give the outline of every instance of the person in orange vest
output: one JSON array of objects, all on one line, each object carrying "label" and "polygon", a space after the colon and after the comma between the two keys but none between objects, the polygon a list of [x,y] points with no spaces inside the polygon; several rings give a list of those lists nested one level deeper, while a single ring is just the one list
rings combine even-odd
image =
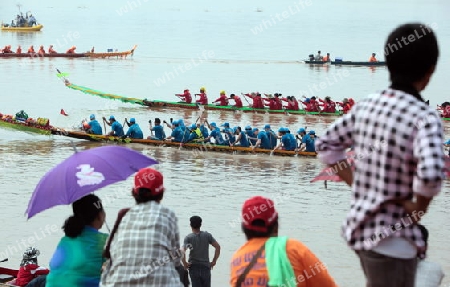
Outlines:
[{"label": "person in orange vest", "polygon": [[33,45],[31,45],[28,50],[28,53],[35,53],[35,51]]},{"label": "person in orange vest", "polygon": [[45,55],[45,51],[43,45],[41,45],[39,50],[38,53],[40,56],[44,56]]},{"label": "person in orange vest", "polygon": [[220,93],[220,97],[216,99],[213,103],[218,103],[216,102],[220,103],[217,105],[222,106],[228,106],[228,99],[224,90],[223,89]]},{"label": "person in orange vest", "polygon": [[323,57],[323,61],[326,62],[331,61],[330,54],[331,53],[327,53],[325,57]]},{"label": "person in orange vest", "polygon": [[369,60],[369,62],[378,62],[378,61],[375,56],[377,55],[374,53],[372,53],[372,55]]},{"label": "person in orange vest", "polygon": [[22,52],[21,46],[19,45],[16,51],[17,54],[21,54]]},{"label": "person in orange vest", "polygon": [[58,53],[53,49],[53,45],[50,45],[48,49],[48,53],[51,54],[53,54]]},{"label": "person in orange vest", "polygon": [[352,107],[347,98],[345,98],[344,97],[343,102],[336,102],[338,105],[342,107],[342,110],[345,115],[349,110],[350,112],[351,107]]},{"label": "person in orange vest", "polygon": [[73,46],[65,52],[68,54],[74,54],[75,52],[76,47],[74,46]]}]

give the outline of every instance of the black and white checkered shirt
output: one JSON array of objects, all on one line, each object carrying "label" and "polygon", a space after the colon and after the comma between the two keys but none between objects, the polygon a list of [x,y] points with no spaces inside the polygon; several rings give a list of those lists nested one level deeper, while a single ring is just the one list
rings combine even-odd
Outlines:
[{"label": "black and white checkered shirt", "polygon": [[412,223],[411,218],[423,216],[423,213],[406,214],[401,205],[384,202],[394,199],[412,198],[414,194],[430,197],[437,195],[440,191],[444,177],[443,131],[441,119],[435,110],[428,106],[418,93],[401,91],[389,88],[378,94],[371,95],[354,106],[349,113],[345,115],[330,126],[324,135],[316,140],[316,149],[322,162],[332,164],[345,158],[345,150],[350,147],[355,148],[355,168],[350,211],[343,226],[343,236],[353,250],[369,250],[376,246],[380,240],[390,236],[405,238],[417,246],[419,254],[424,255],[426,250],[425,243],[418,227]]}]

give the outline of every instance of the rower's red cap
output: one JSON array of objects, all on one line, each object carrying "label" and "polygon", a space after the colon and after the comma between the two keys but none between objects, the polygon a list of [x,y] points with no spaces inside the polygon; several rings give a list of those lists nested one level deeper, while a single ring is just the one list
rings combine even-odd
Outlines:
[{"label": "rower's red cap", "polygon": [[163,175],[158,171],[152,168],[144,168],[139,170],[135,176],[134,181],[134,193],[137,193],[139,188],[145,188],[151,190],[151,195],[158,195],[164,191],[163,180]]},{"label": "rower's red cap", "polygon": [[[272,225],[274,221],[278,218],[278,214],[274,207],[274,203],[271,199],[260,196],[255,196],[245,201],[242,208],[242,219],[244,227],[251,230],[261,232],[268,232],[268,227]],[[264,222],[264,226],[256,226],[251,224],[256,220],[261,220]]]}]

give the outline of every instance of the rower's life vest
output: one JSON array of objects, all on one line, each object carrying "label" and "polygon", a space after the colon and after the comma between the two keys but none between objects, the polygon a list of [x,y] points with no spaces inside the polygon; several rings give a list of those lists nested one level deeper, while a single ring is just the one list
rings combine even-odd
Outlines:
[{"label": "rower's life vest", "polygon": [[203,135],[200,129],[200,128],[197,127],[195,130],[192,131],[195,132],[197,140],[198,139],[204,139]]},{"label": "rower's life vest", "polygon": [[48,127],[49,125],[49,119],[47,118],[37,118],[36,123],[40,126],[44,127]]},{"label": "rower's life vest", "polygon": [[25,120],[28,119],[28,114],[26,112],[22,111],[21,111],[17,113],[16,114],[16,119],[20,118],[21,119]]}]

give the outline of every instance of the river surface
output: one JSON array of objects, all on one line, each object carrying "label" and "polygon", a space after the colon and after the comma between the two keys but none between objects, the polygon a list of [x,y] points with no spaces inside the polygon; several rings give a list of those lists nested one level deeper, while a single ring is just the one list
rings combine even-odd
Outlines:
[{"label": "river surface", "polygon": [[[42,32],[21,34],[1,32],[0,46],[11,45],[13,49],[54,45],[56,51],[65,51],[74,44],[79,52],[89,51],[93,46],[97,52],[115,49],[122,51],[138,45],[133,57],[125,59],[47,59],[36,58],[0,59],[0,100],[2,113],[13,114],[23,109],[32,117],[48,117],[52,125],[69,129],[79,126],[81,120],[93,113],[99,117],[113,114],[121,123],[125,117],[135,117],[147,136],[147,121],[156,117],[166,120],[184,118],[186,123],[192,123],[199,115],[199,111],[165,110],[151,110],[138,106],[100,98],[66,88],[56,74],[56,68],[68,73],[70,82],[102,91],[132,97],[176,101],[174,94],[189,88],[194,93],[202,86],[206,87],[210,99],[218,98],[220,89],[228,94],[257,91],[264,93],[280,92],[284,95],[330,97],[339,100],[347,96],[357,100],[388,85],[387,68],[341,67],[316,67],[299,63],[318,50],[346,60],[365,61],[374,51],[382,61],[383,44],[389,32],[397,25],[410,21],[434,24],[440,45],[441,54],[436,72],[423,95],[433,106],[449,99],[450,29],[448,25],[449,3],[443,0],[417,1],[330,1],[276,1],[260,0],[211,2],[205,0],[135,1],[40,1],[22,0],[21,12],[31,11],[44,26]],[[357,259],[340,236],[340,226],[349,208],[350,190],[341,183],[329,183],[326,190],[322,182],[308,183],[324,167],[316,159],[279,157],[264,155],[230,155],[211,152],[197,153],[180,149],[129,145],[134,149],[156,158],[165,177],[166,194],[162,203],[177,213],[182,238],[190,232],[189,216],[200,215],[204,220],[203,229],[211,232],[222,246],[222,254],[213,273],[213,286],[228,286],[230,260],[233,253],[245,240],[238,223],[242,202],[251,196],[262,195],[275,199],[280,216],[280,233],[300,240],[310,247],[327,265],[332,275],[340,286],[363,286],[364,278]],[[0,129],[0,212],[3,218],[3,236],[0,242],[0,257],[10,257],[4,266],[18,267],[25,245],[33,245],[41,250],[40,263],[46,266],[62,234],[60,227],[71,211],[70,206],[60,206],[43,212],[27,221],[24,215],[30,197],[41,177],[55,165],[73,154],[73,146],[80,150],[100,145],[56,136],[50,137]],[[446,273],[450,275],[450,231],[449,227],[450,187],[446,180],[442,193],[435,199],[423,221],[430,231],[429,259],[441,263]],[[287,126],[294,130],[305,126],[320,133],[335,119],[326,117],[227,113],[210,111],[207,115],[210,122],[263,127],[267,122],[274,127]],[[107,221],[112,227],[118,210],[134,204],[130,195],[131,179],[105,188],[96,193],[103,199],[107,213]],[[0,18],[8,24],[18,11],[14,1],[0,1]],[[450,286],[450,276],[446,276],[443,285]],[[449,136],[450,124],[445,124],[445,135]],[[69,116],[59,115],[62,108]]]}]

